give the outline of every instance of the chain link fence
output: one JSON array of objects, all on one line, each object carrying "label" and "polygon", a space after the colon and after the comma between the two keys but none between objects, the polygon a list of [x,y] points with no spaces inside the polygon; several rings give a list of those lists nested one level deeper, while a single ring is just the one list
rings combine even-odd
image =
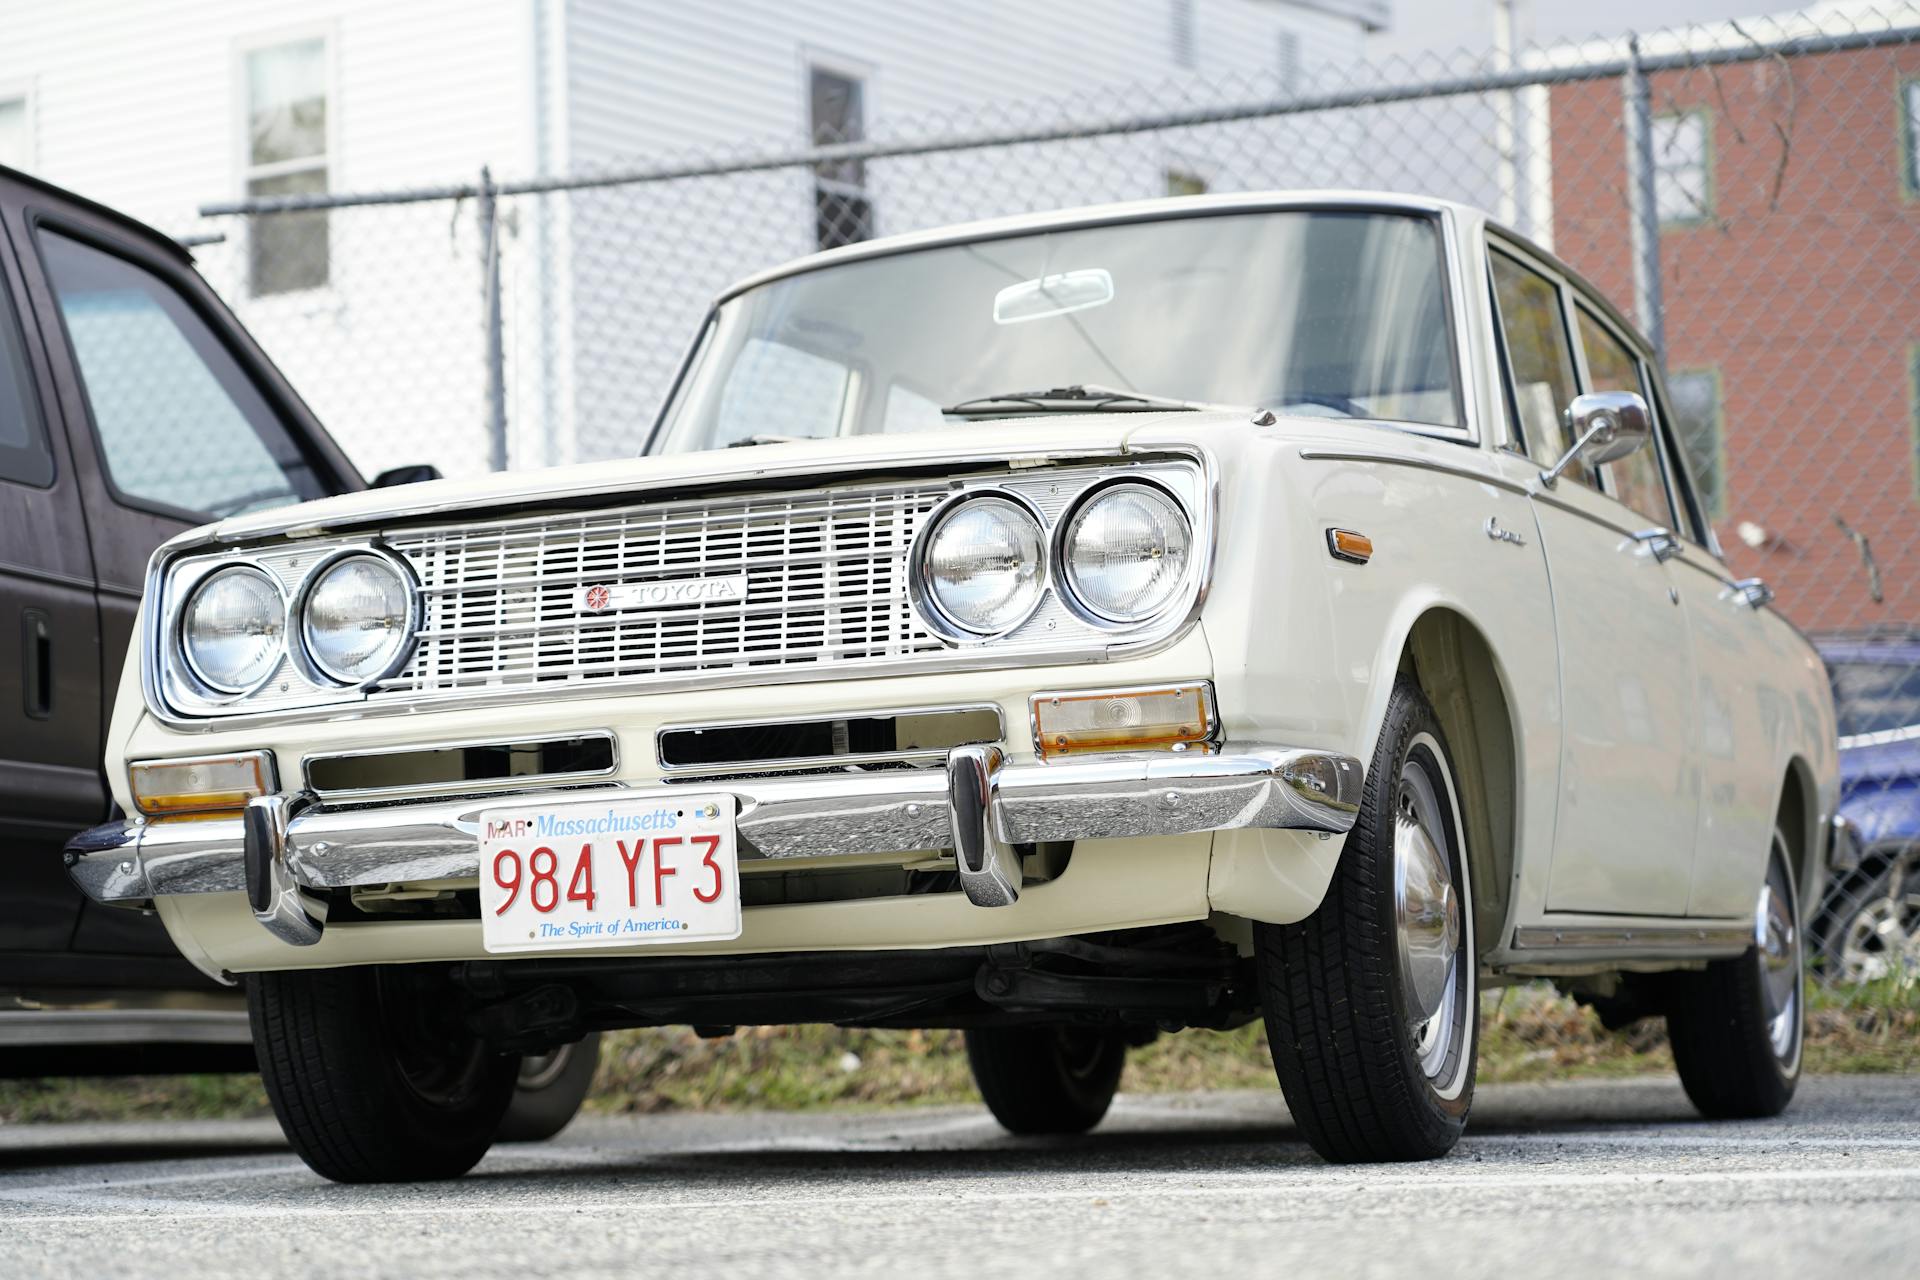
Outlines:
[{"label": "chain link fence", "polygon": [[366,471],[429,460],[451,475],[596,460],[635,453],[714,294],[735,279],[826,245],[977,218],[1168,194],[1337,186],[1423,193],[1476,203],[1556,253],[1629,312],[1666,355],[1676,418],[1735,574],[1762,576],[1779,589],[1778,608],[1823,643],[1837,676],[1850,815],[1862,838],[1858,864],[1837,878],[1808,941],[1819,972],[1853,981],[1913,973],[1920,956],[1920,776],[1920,7],[1833,4],[1796,15],[1485,56],[1179,81],[896,120],[867,138],[810,137],[554,178],[475,178],[428,190],[289,197],[205,206],[200,265]]}]

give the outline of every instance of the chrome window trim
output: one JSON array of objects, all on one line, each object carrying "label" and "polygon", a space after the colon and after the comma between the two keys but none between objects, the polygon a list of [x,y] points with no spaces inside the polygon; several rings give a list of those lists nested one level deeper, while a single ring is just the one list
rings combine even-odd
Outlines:
[{"label": "chrome window trim", "polygon": [[281,648],[283,655],[291,650],[293,624],[291,599],[276,576],[254,559],[213,562],[183,590],[165,622],[166,641],[178,661],[180,673],[200,687],[195,691],[208,702],[225,705],[242,701],[270,682],[279,665],[277,660],[261,678],[246,688],[227,688],[211,680],[198,667],[186,642],[184,629],[189,605],[213,577],[230,570],[247,570],[264,579],[281,599],[283,629]]},{"label": "chrome window trim", "polygon": [[[620,740],[614,732],[602,729],[505,739],[494,737],[428,741],[346,751],[315,752],[301,756],[299,773],[304,787],[323,801],[340,801],[406,794],[419,796],[454,795],[469,792],[501,790],[503,783],[515,787],[617,777],[621,766]],[[604,740],[609,744],[611,761],[605,769],[510,776],[506,778],[468,779],[453,782],[350,788],[318,788],[311,783],[311,766],[320,762],[479,748],[532,746],[577,740]]]},{"label": "chrome window trim", "polygon": [[[288,653],[300,674],[319,688],[350,692],[368,689],[406,666],[416,646],[424,614],[420,583],[410,564],[376,541],[365,546],[342,547],[317,559],[304,573],[289,606],[289,636]],[[323,575],[345,560],[364,557],[384,562],[398,572],[407,596],[407,609],[403,640],[393,659],[375,675],[356,681],[345,680],[327,669],[311,652],[306,609],[309,597]]]},{"label": "chrome window trim", "polygon": [[[1221,484],[1215,455],[1200,446],[1169,443],[1130,449],[1037,447],[986,460],[971,450],[946,449],[908,458],[890,458],[850,474],[854,483],[867,482],[874,472],[897,474],[943,467],[1006,468],[976,479],[983,487],[1004,483],[1006,472],[1026,475],[1045,467],[1107,467],[1122,473],[1156,465],[1186,465],[1193,469],[1197,585],[1185,615],[1166,617],[1158,628],[1125,635],[1106,633],[1079,647],[1035,651],[978,644],[937,653],[811,667],[732,669],[631,682],[610,681],[564,687],[536,686],[481,693],[458,691],[377,703],[360,694],[299,708],[183,715],[170,706],[159,683],[163,587],[172,568],[183,559],[236,547],[237,543],[326,536],[345,537],[357,527],[362,545],[376,541],[373,527],[390,526],[417,516],[451,517],[475,513],[475,502],[409,502],[334,524],[303,518],[297,506],[189,532],[163,545],[150,560],[142,606],[141,686],[148,713],[167,729],[185,733],[307,722],[349,715],[359,718],[412,714],[425,710],[512,705],[536,697],[558,702],[726,687],[760,687],[1016,668],[1042,663],[1061,666],[1102,663],[1148,656],[1179,644],[1198,621],[1211,588],[1219,531]],[[557,480],[515,493],[516,506],[562,504],[579,513],[594,499],[621,495],[631,506],[708,485],[722,493],[737,486],[740,475],[723,471],[710,476],[684,476],[650,486],[618,483],[572,488]],[[821,476],[818,462],[796,461],[755,470],[752,479],[806,481]],[[408,525],[408,534],[461,525],[443,518],[434,524]]]},{"label": "chrome window trim", "polygon": [[[962,489],[945,498],[928,513],[909,550],[907,581],[909,604],[924,626],[949,645],[985,644],[999,640],[1019,629],[1041,608],[1052,585],[1051,529],[1043,512],[1023,496],[1005,488],[992,486],[979,489]],[[1029,515],[1039,532],[1040,562],[1038,575],[1040,588],[1029,607],[1008,625],[991,632],[976,631],[950,617],[940,605],[927,579],[926,558],[935,532],[962,507],[977,501],[1000,500]]]}]

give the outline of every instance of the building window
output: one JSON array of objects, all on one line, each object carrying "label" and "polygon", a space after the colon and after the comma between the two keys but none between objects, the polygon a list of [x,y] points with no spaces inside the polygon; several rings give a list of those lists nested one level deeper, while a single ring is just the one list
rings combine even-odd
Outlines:
[{"label": "building window", "polygon": [[0,165],[22,170],[30,169],[32,160],[28,105],[25,95],[0,95]]},{"label": "building window", "polygon": [[1661,224],[1684,224],[1705,220],[1712,216],[1712,196],[1710,176],[1710,119],[1704,112],[1693,112],[1655,118],[1652,122],[1655,202]]},{"label": "building window", "polygon": [[1165,191],[1168,196],[1193,196],[1206,194],[1210,187],[1205,178],[1189,170],[1177,167],[1169,167],[1165,173]]},{"label": "building window", "polygon": [[[866,186],[866,161],[857,158],[821,162],[814,167],[816,243],[822,250],[871,239],[875,233],[873,204]],[[810,69],[810,109],[812,142],[818,147],[866,141],[863,79],[818,67]]]},{"label": "building window", "polygon": [[1672,399],[1673,429],[1694,477],[1697,495],[1709,521],[1725,516],[1725,455],[1720,378],[1717,369],[1678,370],[1669,376],[1668,389]]},{"label": "building window", "polygon": [[1914,463],[1914,486],[1916,501],[1920,501],[1920,342],[1909,347],[1908,371],[1908,394],[1910,423]]},{"label": "building window", "polygon": [[[252,49],[244,55],[245,133],[245,192],[248,197],[276,197],[325,193],[329,188],[329,114],[326,40],[317,37]],[[325,210],[252,215],[247,226],[250,293],[257,298],[327,285],[330,273],[329,217]]]},{"label": "building window", "polygon": [[1172,59],[1178,67],[1190,69],[1197,65],[1197,45],[1195,0],[1172,0],[1170,16],[1170,48]]},{"label": "building window", "polygon": [[1276,72],[1280,88],[1284,93],[1293,94],[1300,89],[1302,72],[1300,38],[1297,32],[1285,30],[1278,32],[1276,66]]},{"label": "building window", "polygon": [[1920,196],[1920,78],[1906,81],[1901,87],[1901,169],[1905,190],[1910,195]]}]

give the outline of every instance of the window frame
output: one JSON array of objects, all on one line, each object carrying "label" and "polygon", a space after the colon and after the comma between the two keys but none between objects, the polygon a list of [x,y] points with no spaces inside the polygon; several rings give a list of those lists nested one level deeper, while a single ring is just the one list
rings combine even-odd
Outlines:
[{"label": "window frame", "polygon": [[[235,199],[251,200],[250,184],[255,179],[287,176],[319,168],[326,172],[327,192],[342,189],[339,165],[341,138],[337,23],[323,22],[273,29],[237,37],[232,45],[230,117],[233,131],[232,151]],[[276,48],[318,40],[321,44],[326,118],[324,150],[318,159],[308,158],[256,166],[251,159],[251,106],[250,59],[256,54]],[[272,306],[282,299],[295,299],[304,304],[333,295],[336,285],[330,210],[327,214],[328,240],[327,279],[317,285],[255,293],[249,243],[245,287],[246,302],[253,306]]]},{"label": "window frame", "polygon": [[29,471],[25,466],[16,472],[11,465],[0,460],[0,483],[41,490],[51,490],[59,479],[59,462],[54,450],[46,398],[43,393],[28,334],[29,315],[23,313],[24,292],[17,299],[10,284],[7,239],[0,230],[0,348],[13,338],[19,359],[21,404],[25,415],[26,443],[17,449],[4,449],[28,463],[37,462],[41,465]]},{"label": "window frame", "polygon": [[1653,125],[1663,121],[1698,119],[1702,129],[1701,172],[1702,196],[1699,207],[1687,216],[1672,218],[1659,216],[1659,188],[1662,172],[1662,164],[1656,143],[1653,148],[1653,199],[1660,229],[1683,229],[1713,224],[1717,219],[1717,188],[1715,168],[1715,116],[1706,106],[1696,106],[1655,114],[1652,118]]},{"label": "window frame", "polygon": [[314,435],[315,428],[291,411],[281,391],[260,376],[261,355],[234,344],[232,331],[239,323],[233,316],[213,313],[191,288],[184,288],[160,262],[57,212],[29,211],[27,230],[37,270],[47,292],[51,323],[62,347],[95,461],[93,470],[111,500],[127,509],[199,526],[215,518],[211,513],[193,510],[122,490],[114,477],[94,413],[78,351],[58,299],[58,290],[42,249],[43,233],[60,235],[123,262],[153,278],[162,287],[169,289],[206,328],[235,364],[236,371],[265,403],[327,495],[336,495],[365,487],[356,472],[343,470],[344,458],[335,459]]},{"label": "window frame", "polygon": [[1494,273],[1494,255],[1505,256],[1548,282],[1556,291],[1561,329],[1571,355],[1576,396],[1583,379],[1583,368],[1576,335],[1570,327],[1566,280],[1562,272],[1522,245],[1494,234],[1489,230],[1484,243],[1486,284],[1491,321],[1499,358],[1499,371],[1508,420],[1509,450],[1543,467],[1551,466],[1552,462],[1541,462],[1532,455],[1526,425],[1519,412],[1517,385]]},{"label": "window frame", "polygon": [[1896,76],[1896,95],[1895,104],[1897,124],[1896,135],[1899,146],[1897,160],[1902,196],[1910,200],[1920,199],[1920,72]]},{"label": "window frame", "polygon": [[[1726,506],[1726,480],[1728,472],[1725,424],[1724,379],[1719,365],[1689,365],[1665,375],[1663,388],[1669,407],[1672,402],[1670,385],[1675,376],[1705,376],[1712,381],[1714,388],[1714,454],[1721,486],[1716,494],[1717,502],[1710,503],[1703,499],[1697,478],[1692,475],[1690,461],[1687,468],[1689,481],[1698,500],[1698,507],[1702,521],[1709,529],[1714,521],[1724,517]],[[1663,405],[1663,415],[1671,424],[1675,447],[1684,455],[1685,449],[1680,440],[1677,416]]]},{"label": "window frame", "polygon": [[[806,238],[810,254],[882,237],[878,213],[879,204],[868,168],[863,164],[861,182],[857,185],[822,176],[813,165],[804,167],[811,228]],[[813,86],[815,73],[822,73],[858,84],[860,94],[860,137],[857,142],[870,141],[870,124],[875,115],[875,73],[870,64],[811,46],[801,46],[799,62],[799,93],[802,119],[809,148],[820,145],[815,141],[817,125],[813,115]],[[843,241],[832,246],[821,245],[818,233],[820,195],[824,191],[842,197],[866,201],[869,234],[860,239]]]},{"label": "window frame", "polygon": [[1913,473],[1913,495],[1916,503],[1920,503],[1920,340],[1909,344],[1907,353],[1906,374],[1910,439],[1909,457]]},{"label": "window frame", "polygon": [[[1666,516],[1658,523],[1670,533],[1680,533],[1682,506],[1677,501],[1668,460],[1667,432],[1664,416],[1655,410],[1650,377],[1651,359],[1627,329],[1615,322],[1595,290],[1567,282],[1562,304],[1568,305],[1568,331],[1575,339],[1576,380],[1582,394],[1594,391],[1580,323],[1583,314],[1616,340],[1634,362],[1642,399],[1648,406],[1652,435],[1649,446],[1653,452],[1667,506]],[[1609,467],[1617,464],[1606,464],[1596,470],[1597,490],[1639,518],[1658,519],[1634,508],[1615,492]]]}]

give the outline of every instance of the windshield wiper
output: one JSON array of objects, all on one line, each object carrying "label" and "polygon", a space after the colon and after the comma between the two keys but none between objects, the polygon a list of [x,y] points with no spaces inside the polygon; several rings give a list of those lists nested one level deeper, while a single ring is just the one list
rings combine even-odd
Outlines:
[{"label": "windshield wiper", "polygon": [[1241,410],[1247,407],[1186,400],[1092,384],[1073,384],[1045,390],[1003,393],[969,399],[941,409],[942,414],[961,417],[998,416],[1010,409],[1034,413],[1105,411],[1119,412]]}]

